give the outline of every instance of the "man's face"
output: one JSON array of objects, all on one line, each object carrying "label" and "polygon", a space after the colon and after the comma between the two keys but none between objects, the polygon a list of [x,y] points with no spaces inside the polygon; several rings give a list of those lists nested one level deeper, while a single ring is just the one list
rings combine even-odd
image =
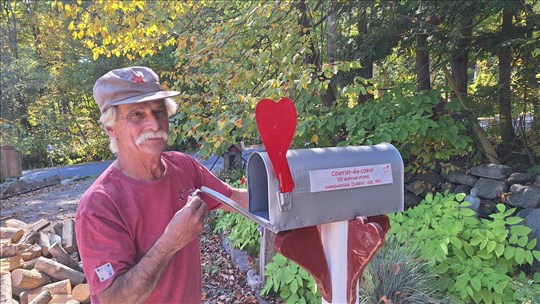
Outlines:
[{"label": "man's face", "polygon": [[118,111],[115,125],[109,130],[109,134],[116,138],[118,145],[118,154],[129,153],[161,154],[167,141],[169,129],[167,110],[163,100],[152,101],[118,106]]}]

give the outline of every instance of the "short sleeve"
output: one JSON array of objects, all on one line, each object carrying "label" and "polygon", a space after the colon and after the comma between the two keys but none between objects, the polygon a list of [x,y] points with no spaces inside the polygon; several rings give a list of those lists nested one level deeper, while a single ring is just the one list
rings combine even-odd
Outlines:
[{"label": "short sleeve", "polygon": [[[226,183],[221,180],[199,162],[192,158],[191,159],[192,161],[197,173],[197,177],[198,181],[197,188],[204,186],[216,191],[228,197],[232,196],[232,188]],[[213,210],[219,208],[221,204],[219,201],[206,194],[201,194],[202,199],[207,203],[209,210]]]},{"label": "short sleeve", "polygon": [[[82,261],[84,271],[90,286],[92,295],[97,295],[111,285],[118,276],[128,271],[132,266],[136,264],[135,258],[135,246],[125,225],[110,198],[106,194],[99,192],[94,192],[86,196],[82,196],[76,218],[76,226],[77,240],[79,251]],[[91,210],[87,206],[92,206]]]}]

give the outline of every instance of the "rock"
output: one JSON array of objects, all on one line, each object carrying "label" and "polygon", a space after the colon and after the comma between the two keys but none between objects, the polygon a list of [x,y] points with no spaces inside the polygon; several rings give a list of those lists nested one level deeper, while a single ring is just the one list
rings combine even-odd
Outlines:
[{"label": "rock", "polygon": [[442,192],[448,191],[449,193],[453,193],[453,190],[456,189],[456,185],[450,182],[446,182],[442,184],[441,187],[440,186]]},{"label": "rock", "polygon": [[480,178],[475,185],[478,190],[478,197],[489,199],[495,199],[508,190],[508,185],[504,181],[485,178]]},{"label": "rock", "polygon": [[469,195],[467,195],[464,199],[464,201],[466,201],[470,203],[471,204],[470,208],[478,214],[481,202],[481,201],[477,196],[478,191],[477,188],[472,188]]},{"label": "rock", "polygon": [[424,196],[428,193],[434,192],[435,188],[435,187],[423,181],[417,181],[419,180],[415,181],[410,184],[406,185],[405,189],[417,195]]},{"label": "rock", "polygon": [[540,173],[538,176],[537,174],[536,180],[533,185],[540,188]]},{"label": "rock", "polygon": [[432,187],[436,187],[444,183],[445,181],[443,177],[438,173],[433,171],[429,171],[431,172],[419,174],[415,177],[417,181],[422,181],[432,186]]},{"label": "rock", "polygon": [[417,206],[421,202],[423,198],[413,194],[414,193],[406,192],[404,196],[404,208],[406,209],[411,208]]},{"label": "rock", "polygon": [[27,183],[23,180],[18,179],[20,180],[16,180],[8,182],[3,183],[1,189],[1,197],[4,197],[19,193],[26,191]]},{"label": "rock", "polygon": [[459,193],[464,193],[466,194],[470,192],[471,189],[472,188],[466,185],[458,185],[453,191],[452,193],[456,194]]},{"label": "rock", "polygon": [[478,180],[479,179],[475,177],[461,172],[455,171],[448,173],[448,181],[454,183],[464,185],[466,185],[470,187],[474,187],[474,186]]},{"label": "rock", "polygon": [[512,173],[508,179],[506,181],[507,184],[511,186],[511,185],[516,184],[529,184],[527,183],[532,182],[535,180],[536,174],[532,173]]},{"label": "rock", "polygon": [[537,238],[537,243],[535,249],[540,251],[540,209],[523,209],[517,213],[517,216],[521,217],[525,220],[519,224],[521,224],[531,228],[531,232],[529,235],[529,239]]},{"label": "rock", "polygon": [[509,177],[512,172],[512,168],[508,166],[503,165],[489,164],[482,165],[471,168],[470,173],[475,176],[499,180],[504,180]]},{"label": "rock", "polygon": [[511,196],[510,194],[507,198],[509,204],[515,207],[528,208],[540,208],[540,188],[533,186],[526,186],[518,184],[515,184],[510,187]]},{"label": "rock", "polygon": [[261,276],[258,275],[255,270],[251,269],[249,269],[246,274],[246,280],[248,285],[250,286],[251,290],[260,290],[263,286],[263,281],[261,277]]},{"label": "rock", "polygon": [[65,179],[60,182],[62,186],[63,185],[68,185],[74,182],[72,181],[74,180],[69,179]]}]

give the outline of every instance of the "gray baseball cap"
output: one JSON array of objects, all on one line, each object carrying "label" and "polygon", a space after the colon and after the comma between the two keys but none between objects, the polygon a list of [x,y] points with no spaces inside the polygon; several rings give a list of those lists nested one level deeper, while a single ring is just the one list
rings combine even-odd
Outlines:
[{"label": "gray baseball cap", "polygon": [[181,92],[163,90],[160,85],[158,75],[150,68],[139,66],[117,69],[108,72],[97,80],[93,88],[93,92],[94,98],[99,107],[101,113],[105,112],[110,106],[151,101],[176,96]]}]

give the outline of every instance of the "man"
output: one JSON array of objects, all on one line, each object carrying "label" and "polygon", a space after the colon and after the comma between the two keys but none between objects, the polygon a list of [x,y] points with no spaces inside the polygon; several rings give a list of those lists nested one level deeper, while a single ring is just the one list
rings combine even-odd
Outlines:
[{"label": "man", "polygon": [[169,130],[168,117],[176,112],[177,106],[171,98],[181,92],[163,90],[160,86],[158,77],[151,69],[144,67],[131,67],[111,71],[98,79],[92,92],[102,114],[100,120],[110,138],[111,149],[118,157],[97,179],[81,198],[76,217],[76,229],[79,251],[91,290],[93,303],[196,303],[201,301],[202,283],[199,237],[203,230],[203,220],[207,211],[221,207],[219,202],[204,194],[198,196],[190,195],[203,185],[215,190],[247,207],[247,190],[232,188],[218,179],[196,160],[180,152],[164,152]]}]

